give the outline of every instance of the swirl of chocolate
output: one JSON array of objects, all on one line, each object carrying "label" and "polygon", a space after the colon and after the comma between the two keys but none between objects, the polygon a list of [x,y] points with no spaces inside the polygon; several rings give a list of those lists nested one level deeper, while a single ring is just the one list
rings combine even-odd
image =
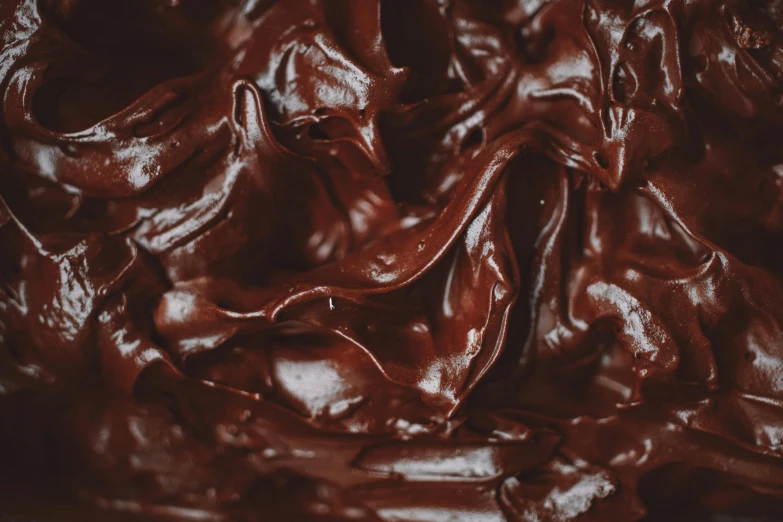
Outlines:
[{"label": "swirl of chocolate", "polygon": [[0,464],[0,512],[39,520],[396,521],[505,521],[706,520],[776,516],[783,512],[783,154],[783,8],[781,0],[144,0],[7,0],[0,5]]}]

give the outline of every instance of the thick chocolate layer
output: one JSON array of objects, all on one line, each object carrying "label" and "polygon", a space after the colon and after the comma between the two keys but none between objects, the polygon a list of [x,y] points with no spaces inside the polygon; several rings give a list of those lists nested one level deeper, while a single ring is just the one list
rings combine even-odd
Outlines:
[{"label": "thick chocolate layer", "polygon": [[783,3],[779,0],[99,0],[4,0],[0,5],[0,196],[0,463],[7,479],[26,492],[0,497],[9,510],[56,521],[140,515],[144,520],[297,521],[634,521],[731,514],[751,517],[783,514]]}]

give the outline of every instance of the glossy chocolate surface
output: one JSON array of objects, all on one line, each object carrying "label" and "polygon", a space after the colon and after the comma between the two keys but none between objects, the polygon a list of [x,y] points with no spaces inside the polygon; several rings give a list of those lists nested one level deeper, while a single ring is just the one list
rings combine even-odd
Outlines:
[{"label": "glossy chocolate surface", "polygon": [[754,517],[783,515],[783,1],[771,0],[6,0],[0,2],[0,463],[6,480],[31,493],[0,497],[0,507],[46,520],[387,521],[568,521],[707,520],[712,513]]}]

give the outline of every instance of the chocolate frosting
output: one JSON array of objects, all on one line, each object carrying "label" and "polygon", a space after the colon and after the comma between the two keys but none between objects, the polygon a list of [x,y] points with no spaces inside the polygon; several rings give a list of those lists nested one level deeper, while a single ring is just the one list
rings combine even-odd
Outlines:
[{"label": "chocolate frosting", "polygon": [[0,501],[0,508],[52,520],[333,521],[636,521],[725,514],[747,517],[783,514],[783,41],[783,1],[759,0],[3,0],[0,7],[0,458],[5,477],[25,491]]}]

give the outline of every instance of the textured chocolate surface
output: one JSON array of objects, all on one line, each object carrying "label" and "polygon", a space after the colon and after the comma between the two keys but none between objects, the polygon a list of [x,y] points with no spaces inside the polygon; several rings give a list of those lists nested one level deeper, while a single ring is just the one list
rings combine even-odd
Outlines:
[{"label": "textured chocolate surface", "polygon": [[783,3],[779,0],[3,0],[0,4],[0,468],[20,492],[0,496],[0,508],[53,522],[74,520],[363,521],[552,521],[719,520],[714,516],[783,517]]}]

